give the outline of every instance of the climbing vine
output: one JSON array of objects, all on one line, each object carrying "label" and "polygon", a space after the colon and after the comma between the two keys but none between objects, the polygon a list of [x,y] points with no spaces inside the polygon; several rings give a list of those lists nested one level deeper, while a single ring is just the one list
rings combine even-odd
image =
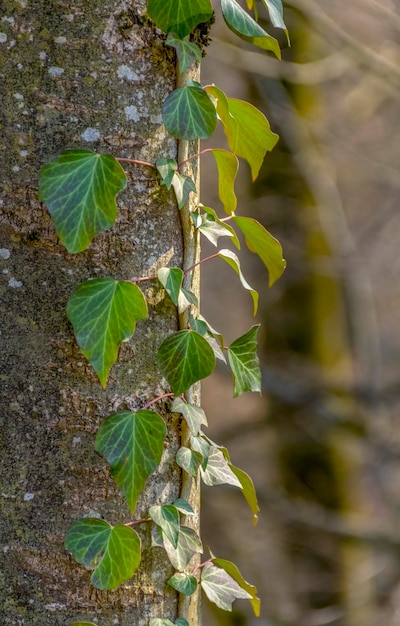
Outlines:
[{"label": "climbing vine", "polygon": [[[280,243],[255,219],[237,215],[237,201],[234,188],[240,157],[249,163],[252,180],[256,179],[266,153],[273,149],[278,139],[264,115],[248,102],[229,97],[215,85],[204,86],[188,77],[191,66],[201,63],[202,51],[191,33],[214,18],[211,0],[147,0],[148,17],[166,34],[165,45],[175,48],[180,78],[177,88],[166,98],[161,112],[166,130],[181,143],[211,137],[218,123],[223,125],[229,149],[208,148],[179,162],[163,157],[151,163],[78,149],[64,151],[41,169],[38,195],[50,212],[60,241],[72,255],[85,250],[96,235],[114,225],[118,210],[116,198],[128,182],[122,164],[153,169],[160,185],[173,190],[182,216],[182,231],[198,232],[218,249],[214,255],[185,267],[161,267],[156,275],[122,280],[106,277],[89,280],[78,286],[68,299],[67,312],[79,346],[105,389],[110,370],[117,359],[120,344],[133,336],[137,322],[148,316],[148,304],[139,283],[153,280],[158,281],[181,314],[181,329],[164,340],[158,348],[157,358],[160,373],[167,381],[171,391],[148,400],[145,406],[135,412],[126,411],[111,415],[102,422],[96,435],[95,450],[108,461],[111,474],[126,500],[132,516],[148,478],[158,467],[163,451],[166,428],[163,418],[151,407],[161,400],[170,400],[171,411],[181,415],[187,426],[188,437],[176,455],[176,464],[195,479],[199,476],[206,485],[230,484],[242,490],[256,524],[258,509],[257,498],[252,480],[245,472],[232,464],[227,449],[213,442],[202,430],[208,421],[203,409],[191,400],[188,392],[194,384],[212,374],[218,358],[228,364],[232,372],[235,397],[249,391],[261,392],[261,376],[257,354],[257,324],[227,347],[222,336],[201,314],[196,296],[189,285],[198,263],[220,258],[232,268],[251,297],[256,315],[259,296],[243,275],[238,255],[229,249],[219,248],[219,239],[226,236],[240,250],[237,232],[241,232],[249,249],[258,255],[268,271],[270,286],[280,277],[285,267]],[[175,571],[166,583],[185,596],[191,596],[200,586],[211,601],[224,610],[230,611],[235,598],[249,599],[256,616],[261,610],[256,588],[245,581],[235,564],[212,555],[191,569],[189,565],[194,555],[204,553],[200,536],[183,521],[195,513],[188,501],[181,497],[174,501],[150,506],[147,517],[113,526],[104,519],[84,518],[75,522],[67,532],[65,546],[79,564],[92,567],[91,582],[98,589],[112,589],[131,578],[141,562],[141,539],[134,526],[145,523],[153,525],[153,545],[163,547]],[[227,26],[241,38],[280,57],[279,43],[260,26],[256,1],[247,0],[247,12],[234,0],[221,0],[222,12]],[[188,160],[212,153],[218,172],[218,193],[226,215],[222,218],[210,207],[189,204],[190,194],[198,191],[194,180],[186,173]],[[280,0],[262,0],[273,26],[286,30]],[[150,619],[150,626],[172,626],[170,619]],[[175,626],[189,626],[185,617],[178,617]],[[86,622],[74,622],[73,626],[92,626]]]}]

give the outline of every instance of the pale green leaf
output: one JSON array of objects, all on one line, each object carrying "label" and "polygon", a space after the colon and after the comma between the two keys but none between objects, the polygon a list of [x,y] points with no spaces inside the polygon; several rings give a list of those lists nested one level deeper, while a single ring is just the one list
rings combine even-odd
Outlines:
[{"label": "pale green leaf", "polygon": [[231,344],[228,349],[228,358],[232,371],[234,383],[234,398],[248,391],[261,392],[261,374],[257,352],[257,336],[260,325],[254,325],[247,333],[240,337]]},{"label": "pale green leaf", "polygon": [[193,64],[194,62],[201,63],[202,59],[202,54],[200,48],[195,43],[181,39],[172,33],[169,33],[165,44],[174,48],[175,48],[179,66],[179,72],[183,74],[187,72]]},{"label": "pale green leaf", "polygon": [[148,14],[158,27],[166,33],[176,33],[180,38],[190,34],[198,24],[208,21],[213,16],[213,10],[210,0],[178,0],[147,0],[147,7]]},{"label": "pale green leaf", "polygon": [[238,585],[250,595],[249,601],[252,606],[255,616],[259,618],[260,612],[260,600],[257,596],[257,590],[255,586],[248,583],[243,577],[236,565],[233,563],[224,559],[217,558],[213,558],[213,562],[216,566],[221,568],[238,583]]},{"label": "pale green leaf", "polygon": [[96,450],[106,458],[111,467],[111,474],[126,497],[131,512],[133,512],[138,498],[143,489],[147,479],[159,465],[163,450],[163,444],[166,433],[166,428],[163,419],[153,411],[141,410],[135,413],[122,412],[106,418],[101,424],[97,434],[95,446]]},{"label": "pale green leaf", "polygon": [[167,582],[169,585],[179,592],[187,596],[192,595],[196,591],[198,583],[197,579],[193,575],[180,572],[178,572],[171,577]]},{"label": "pale green leaf", "polygon": [[178,498],[173,502],[173,506],[180,512],[185,515],[194,515],[194,511],[191,505],[186,500],[182,498]]},{"label": "pale green leaf", "polygon": [[209,97],[204,89],[195,85],[186,85],[176,89],[170,93],[164,102],[162,110],[162,116],[165,127],[172,136],[181,139],[191,140],[196,139],[205,139],[212,135],[215,129],[217,122],[217,117],[215,108]]},{"label": "pale green leaf", "polygon": [[283,6],[281,0],[262,0],[269,13],[270,20],[274,27],[279,28],[284,30],[286,34],[289,42],[288,31],[285,23],[283,19]]},{"label": "pale green leaf", "polygon": [[205,440],[204,436],[191,436],[190,441],[192,449],[200,454],[202,458],[201,466],[203,470],[206,468],[211,447],[209,443]]},{"label": "pale green leaf", "polygon": [[244,288],[249,291],[252,297],[253,301],[253,312],[255,316],[258,306],[258,300],[259,296],[258,292],[251,287],[245,278],[241,270],[240,262],[236,254],[230,250],[226,249],[223,249],[218,252],[218,256],[230,265],[238,275],[241,283]]},{"label": "pale green leaf", "polygon": [[52,161],[43,166],[40,172],[39,185],[39,198],[47,207],[54,222],[56,230],[60,240],[70,253],[76,253],[84,250],[88,247],[95,235],[109,228],[113,225],[117,215],[116,194],[126,187],[126,176],[121,166],[112,155],[100,155],[88,150],[68,150],[63,152]]},{"label": "pale green leaf", "polygon": [[238,158],[233,153],[226,150],[218,149],[213,149],[212,152],[217,165],[218,175],[218,187],[219,197],[224,207],[225,212],[230,215],[235,212],[237,204],[237,199],[234,190],[234,186],[239,166]]},{"label": "pale green leaf", "polygon": [[163,267],[158,270],[157,275],[158,279],[165,289],[170,297],[173,303],[177,306],[184,276],[182,269],[178,268],[171,268]]},{"label": "pale green leaf", "polygon": [[221,0],[221,6],[224,19],[229,28],[242,39],[250,43],[267,51],[272,51],[279,60],[281,56],[279,44],[277,40],[266,32],[235,0]]},{"label": "pale green leaf", "polygon": [[178,166],[176,160],[167,158],[159,158],[155,164],[158,171],[162,180],[162,184],[164,184],[167,188],[169,190],[171,186],[173,178]]},{"label": "pale green leaf", "polygon": [[113,589],[133,576],[140,563],[141,557],[141,545],[139,537],[133,529],[124,525],[118,525],[113,527],[105,521],[95,518],[88,518],[74,523],[67,533],[65,541],[65,547],[79,563],[88,566],[94,564],[95,568],[91,576],[92,584],[99,589]]},{"label": "pale green leaf", "polygon": [[205,470],[201,469],[201,476],[204,483],[209,486],[228,484],[241,488],[241,483],[230,468],[228,463],[224,456],[222,451],[211,445],[209,452]]},{"label": "pale green leaf", "polygon": [[183,469],[188,473],[194,477],[196,477],[198,473],[198,469],[202,461],[202,457],[200,453],[194,451],[184,446],[182,446],[178,451],[176,455],[176,461],[177,465]]},{"label": "pale green leaf", "polygon": [[189,176],[185,175],[175,172],[172,179],[172,183],[177,201],[178,207],[180,209],[182,209],[188,201],[190,193],[192,192],[196,193],[197,191],[196,186],[194,182]]},{"label": "pale green leaf", "polygon": [[243,494],[248,504],[253,515],[253,522],[256,526],[258,519],[258,515],[259,509],[256,491],[252,480],[250,476],[245,472],[239,468],[229,463],[229,467],[235,475],[239,481],[242,489]]},{"label": "pale green leaf", "polygon": [[266,267],[269,273],[269,285],[272,286],[277,279],[281,276],[286,266],[286,262],[283,258],[282,248],[278,240],[273,237],[259,222],[254,219],[247,217],[235,217],[233,219],[245,236],[246,244],[250,250],[258,255]]},{"label": "pale green leaf", "polygon": [[232,602],[236,599],[252,599],[252,596],[246,590],[242,589],[239,585],[225,570],[215,566],[211,563],[208,563],[202,568],[200,584],[208,599],[222,609],[228,611],[232,611]]},{"label": "pale green leaf", "polygon": [[186,391],[196,382],[210,375],[214,370],[216,362],[214,354],[212,349],[204,338],[194,331],[186,330],[182,330],[168,337],[160,346],[157,357],[161,373],[165,376],[175,396],[178,396]]},{"label": "pale green leaf", "polygon": [[181,526],[179,532],[178,543],[177,548],[174,548],[168,538],[164,536],[164,547],[167,553],[169,559],[174,568],[180,571],[184,570],[187,566],[189,562],[195,554],[203,552],[202,542],[196,532],[192,529],[185,526]]},{"label": "pale green leaf", "polygon": [[204,411],[202,408],[186,402],[178,396],[173,402],[171,409],[173,412],[177,412],[182,414],[190,430],[193,435],[197,435],[200,430],[202,425],[208,426],[207,419]]},{"label": "pale green leaf", "polygon": [[149,508],[149,515],[157,525],[161,528],[163,535],[167,537],[175,549],[177,547],[180,522],[179,512],[175,506],[171,505],[155,505]]},{"label": "pale green leaf", "polygon": [[111,278],[102,278],[88,281],[78,286],[69,299],[67,307],[67,315],[73,326],[78,344],[96,372],[104,389],[107,380],[108,374],[118,355],[118,349],[121,343],[128,340],[133,335],[137,320],[147,318],[147,306],[143,295],[138,286],[128,281],[117,281]]},{"label": "pale green leaf", "polygon": [[200,214],[200,210],[192,213],[192,217],[195,225],[200,231],[213,245],[217,246],[219,238],[223,236],[227,236],[232,238],[232,241],[237,248],[240,249],[240,243],[234,230],[231,226],[219,219],[215,211],[207,206],[200,205],[201,210],[205,212]]}]

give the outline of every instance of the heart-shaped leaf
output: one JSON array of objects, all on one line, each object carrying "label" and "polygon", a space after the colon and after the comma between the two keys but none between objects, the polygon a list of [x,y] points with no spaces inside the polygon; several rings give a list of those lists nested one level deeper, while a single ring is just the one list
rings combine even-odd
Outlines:
[{"label": "heart-shaped leaf", "polygon": [[192,192],[196,193],[197,191],[196,186],[194,182],[191,177],[175,172],[175,173],[172,179],[172,183],[177,201],[178,207],[181,210],[188,201],[190,193]]},{"label": "heart-shaped leaf", "polygon": [[177,547],[180,523],[179,513],[176,507],[172,505],[155,505],[149,508],[149,515],[157,525],[161,528],[163,535],[167,537],[175,549]]},{"label": "heart-shaped leaf", "polygon": [[216,361],[213,350],[205,339],[200,335],[194,331],[188,330],[182,330],[168,337],[161,345],[158,351],[158,361],[161,372],[166,378],[175,396],[178,396],[186,391],[196,382],[210,375],[214,370]]},{"label": "heart-shaped leaf", "polygon": [[269,274],[269,285],[272,286],[277,279],[281,276],[286,266],[286,262],[283,258],[282,248],[278,240],[273,237],[259,222],[254,219],[247,217],[235,217],[233,219],[245,236],[246,244],[250,250],[258,255],[268,270]]},{"label": "heart-shaped leaf", "polygon": [[197,579],[193,575],[180,572],[178,572],[171,577],[167,582],[169,585],[179,592],[187,596],[192,595],[196,591],[198,583]]},{"label": "heart-shaped leaf", "polygon": [[267,51],[272,51],[278,59],[282,58],[278,41],[267,33],[235,0],[221,0],[221,6],[224,19],[228,27],[242,39],[250,43]]},{"label": "heart-shaped leaf", "polygon": [[194,515],[194,511],[190,504],[186,500],[182,498],[178,498],[173,502],[173,506],[184,515]]},{"label": "heart-shaped leaf", "polygon": [[177,138],[190,140],[195,139],[205,139],[212,135],[215,129],[217,122],[217,117],[215,108],[205,90],[199,86],[195,85],[186,85],[176,89],[168,96],[164,102],[162,110],[162,117],[166,128],[171,135]]},{"label": "heart-shaped leaf", "polygon": [[231,344],[228,349],[228,358],[232,371],[234,383],[234,398],[248,391],[261,392],[261,374],[257,352],[257,336],[259,329],[259,325],[255,325],[246,333]]},{"label": "heart-shaped leaf", "polygon": [[204,410],[200,407],[187,403],[179,397],[174,399],[171,409],[173,412],[177,412],[182,414],[186,421],[190,430],[193,435],[197,435],[200,430],[202,425],[208,426],[207,419]]},{"label": "heart-shaped leaf", "polygon": [[230,265],[238,275],[241,283],[244,288],[249,291],[252,297],[253,301],[253,312],[255,316],[258,308],[258,300],[259,296],[258,292],[251,287],[245,278],[241,270],[240,261],[235,253],[228,249],[223,249],[218,252],[218,256]]},{"label": "heart-shaped leaf", "polygon": [[201,469],[201,474],[203,482],[207,485],[210,486],[225,484],[229,484],[241,488],[241,483],[231,469],[222,451],[212,445],[209,451],[207,463],[205,470]]},{"label": "heart-shaped leaf", "polygon": [[157,170],[161,176],[162,182],[167,188],[169,190],[171,186],[173,178],[178,166],[176,160],[167,158],[160,158],[155,163]]},{"label": "heart-shaped leaf", "polygon": [[103,520],[96,518],[88,518],[74,523],[67,533],[65,541],[65,547],[79,563],[88,566],[95,563],[95,568],[91,576],[91,580],[94,586],[99,589],[112,589],[131,578],[138,567],[141,559],[141,546],[140,539],[136,532],[130,527],[123,525],[112,526]]},{"label": "heart-shaped leaf", "polygon": [[240,243],[233,228],[218,218],[216,212],[211,208],[201,205],[201,208],[204,212],[196,211],[191,214],[194,221],[195,227],[199,229],[202,234],[214,245],[217,246],[219,238],[223,236],[227,236],[232,238],[232,241],[237,248],[240,249]]},{"label": "heart-shaped leaf", "polygon": [[169,33],[167,37],[166,44],[167,45],[175,48],[179,66],[179,71],[182,75],[188,71],[195,61],[201,64],[202,56],[200,48],[195,43],[180,39],[174,33]]},{"label": "heart-shaped leaf", "polygon": [[190,34],[195,27],[199,24],[207,21],[213,16],[213,11],[210,0],[190,0],[190,3],[186,0],[147,0],[147,7],[148,14],[158,27],[166,33],[175,33],[182,38]]},{"label": "heart-shaped leaf", "polygon": [[88,150],[68,150],[63,152],[41,169],[39,183],[39,199],[45,203],[53,219],[57,233],[61,241],[70,253],[75,253],[85,250],[89,245],[96,234],[109,228],[114,223],[117,213],[116,196],[126,185],[126,176],[121,166],[112,155],[100,155]]},{"label": "heart-shaped leaf", "polygon": [[158,270],[157,275],[158,279],[165,289],[173,302],[178,308],[178,312],[181,313],[189,307],[191,303],[186,296],[182,286],[184,274],[181,268],[169,268],[163,267]]},{"label": "heart-shaped leaf", "polygon": [[222,609],[228,611],[232,611],[232,602],[236,599],[252,599],[251,594],[244,590],[239,585],[225,570],[218,567],[211,563],[206,563],[201,571],[201,577],[200,584],[208,599]]},{"label": "heart-shaped leaf", "polygon": [[252,606],[255,616],[259,618],[260,612],[260,600],[257,596],[257,590],[255,586],[248,583],[243,577],[236,565],[233,563],[224,559],[217,558],[213,558],[213,562],[216,566],[221,568],[238,583],[238,585],[250,595],[249,601]]},{"label": "heart-shaped leaf", "polygon": [[144,487],[146,481],[159,465],[163,451],[163,444],[166,433],[166,428],[162,418],[153,411],[141,410],[135,413],[123,412],[107,417],[101,424],[96,437],[95,449],[107,460],[111,467],[111,474],[126,497],[131,513],[135,508],[137,500]]},{"label": "heart-shaped leaf", "polygon": [[182,446],[178,451],[176,455],[176,461],[177,465],[183,469],[188,473],[194,477],[197,477],[199,467],[202,461],[202,456],[201,454],[186,447]]},{"label": "heart-shaped leaf", "polygon": [[137,285],[127,281],[119,281],[109,278],[102,278],[83,282],[74,292],[69,299],[67,307],[67,315],[73,325],[77,341],[85,356],[93,366],[104,389],[109,371],[117,359],[118,349],[122,341],[126,341],[133,335],[137,320],[147,318],[147,306],[143,295]]},{"label": "heart-shaped leaf", "polygon": [[233,153],[226,150],[218,149],[213,149],[212,152],[217,165],[218,175],[218,187],[219,197],[224,207],[226,213],[231,214],[235,212],[237,204],[237,199],[234,190],[234,185],[239,167],[239,163],[237,157]]},{"label": "heart-shaped leaf", "polygon": [[203,552],[202,542],[196,532],[192,529],[185,526],[181,526],[179,531],[178,544],[175,549],[167,537],[163,538],[164,547],[167,553],[168,558],[175,569],[182,571],[186,568],[189,562],[195,554]]}]

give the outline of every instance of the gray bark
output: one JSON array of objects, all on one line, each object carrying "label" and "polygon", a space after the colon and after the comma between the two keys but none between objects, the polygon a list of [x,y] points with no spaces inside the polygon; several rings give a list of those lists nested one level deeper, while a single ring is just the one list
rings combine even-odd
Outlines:
[{"label": "gray bark", "polygon": [[[59,243],[46,209],[37,201],[38,168],[64,148],[82,147],[152,162],[160,156],[177,157],[177,142],[166,135],[160,116],[162,101],[175,86],[176,76],[173,55],[164,48],[163,39],[144,18],[145,1],[125,2],[95,0],[34,2],[3,0],[0,42],[3,129],[1,137],[0,192],[1,437],[0,496],[0,620],[3,625],[66,626],[73,620],[95,621],[100,626],[146,624],[151,617],[176,618],[178,598],[173,590],[165,586],[171,570],[162,550],[150,548],[150,529],[142,525],[143,561],[133,580],[112,592],[98,592],[89,583],[89,573],[68,555],[63,547],[64,535],[75,518],[100,515],[112,523],[130,520],[127,506],[109,475],[107,464],[93,450],[95,434],[102,418],[120,410],[135,409],[165,390],[156,367],[156,351],[163,338],[180,327],[176,311],[152,282],[142,284],[150,304],[149,320],[138,323],[133,340],[123,346],[105,392],[78,348],[65,314],[66,301],[75,287],[89,277],[106,276],[123,279],[155,273],[158,266],[182,264],[181,222],[172,194],[160,190],[153,170],[130,166],[128,187],[119,197],[119,214],[115,227],[97,237],[86,252],[70,256]],[[134,516],[139,517],[147,512],[149,497],[153,504],[172,500],[180,494],[180,475],[173,456],[179,445],[178,425],[163,406],[156,406],[171,426],[161,467],[150,479]]]}]

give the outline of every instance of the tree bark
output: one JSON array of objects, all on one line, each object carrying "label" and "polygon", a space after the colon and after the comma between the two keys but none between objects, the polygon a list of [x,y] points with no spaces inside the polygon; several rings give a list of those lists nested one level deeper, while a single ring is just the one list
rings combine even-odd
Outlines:
[{"label": "tree bark", "polygon": [[[180,217],[172,193],[160,188],[153,170],[134,166],[127,167],[128,187],[118,198],[119,212],[115,227],[96,237],[86,252],[70,256],[59,243],[46,209],[38,203],[37,184],[40,167],[62,149],[78,147],[153,162],[160,157],[177,158],[177,142],[165,132],[160,116],[163,99],[175,88],[176,74],[173,54],[164,47],[164,40],[145,17],[145,0],[126,1],[82,0],[73,3],[53,0],[32,3],[3,0],[3,18],[0,24],[0,57],[3,116],[0,207],[1,422],[0,511],[1,554],[0,611],[2,625],[66,626],[75,620],[94,621],[101,626],[146,625],[152,617],[176,618],[178,595],[165,585],[171,570],[163,550],[150,547],[150,525],[141,525],[143,548],[142,564],[132,580],[114,591],[98,591],[89,584],[89,573],[68,555],[63,547],[64,535],[73,521],[83,516],[99,516],[114,524],[131,520],[127,505],[109,475],[107,463],[94,452],[94,437],[102,418],[121,410],[134,410],[168,389],[157,371],[156,352],[163,338],[179,328],[177,313],[154,282],[142,283],[149,305],[149,319],[138,324],[132,341],[123,345],[118,362],[113,368],[105,391],[77,346],[65,314],[66,301],[76,286],[91,277],[110,276],[121,280],[155,273],[161,265],[181,266],[183,253]],[[179,424],[164,405],[155,406],[168,422],[169,430],[161,466],[149,480],[134,517],[146,514],[150,503],[172,502],[180,493],[181,475],[173,459],[179,443]]]}]

